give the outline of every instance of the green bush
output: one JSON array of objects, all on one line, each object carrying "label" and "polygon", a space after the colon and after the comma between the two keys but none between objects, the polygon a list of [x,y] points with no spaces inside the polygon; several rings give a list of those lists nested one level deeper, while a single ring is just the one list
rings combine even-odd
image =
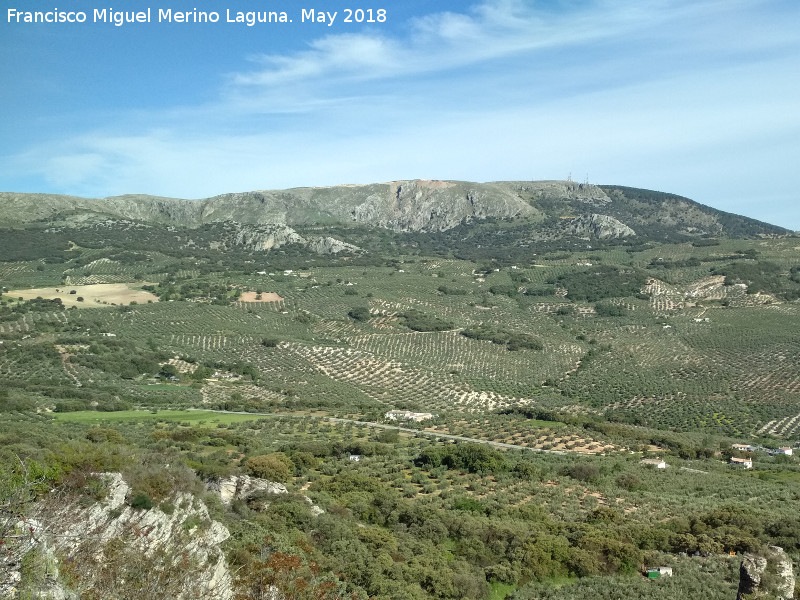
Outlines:
[{"label": "green bush", "polygon": [[130,506],[135,509],[140,510],[148,510],[152,508],[154,504],[151,498],[147,494],[141,493],[134,496],[130,502]]},{"label": "green bush", "polygon": [[274,453],[267,455],[261,455],[253,457],[247,460],[245,464],[248,474],[255,477],[283,483],[287,482],[292,475],[294,468],[293,463],[281,453]]},{"label": "green bush", "polygon": [[354,307],[348,312],[348,316],[353,319],[358,321],[365,322],[371,318],[371,314],[368,307],[362,306],[358,307]]}]

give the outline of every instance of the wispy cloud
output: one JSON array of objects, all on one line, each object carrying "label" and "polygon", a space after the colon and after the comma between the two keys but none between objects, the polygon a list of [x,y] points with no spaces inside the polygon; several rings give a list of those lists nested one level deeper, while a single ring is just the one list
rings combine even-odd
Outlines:
[{"label": "wispy cloud", "polygon": [[[391,35],[376,29],[368,33],[329,35],[310,42],[308,49],[289,54],[266,54],[250,58],[257,65],[254,69],[232,74],[231,80],[234,85],[251,86],[270,86],[323,79],[377,79],[444,71],[484,60],[503,57],[534,49],[584,43],[590,39],[609,38],[620,33],[620,22],[611,15],[595,9],[576,14],[537,12],[520,0],[491,0],[474,7],[467,13],[440,12],[413,19],[404,31]],[[634,19],[629,19],[623,28],[635,27]]]}]

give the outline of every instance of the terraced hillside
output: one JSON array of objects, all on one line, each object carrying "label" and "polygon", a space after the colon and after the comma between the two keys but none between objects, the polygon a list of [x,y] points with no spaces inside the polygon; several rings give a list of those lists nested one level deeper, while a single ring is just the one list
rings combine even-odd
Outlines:
[{"label": "terraced hillside", "polygon": [[[577,597],[727,599],[736,593],[739,553],[758,553],[775,544],[800,557],[800,522],[795,515],[800,468],[791,450],[800,442],[800,241],[778,228],[718,213],[684,199],[624,188],[571,186],[564,182],[442,185],[424,182],[406,186],[385,205],[386,185],[357,190],[357,202],[322,213],[316,203],[342,189],[263,194],[263,212],[251,212],[254,195],[190,204],[164,199],[95,201],[36,198],[39,222],[4,221],[0,237],[0,553],[0,584],[33,596],[54,583],[89,597],[141,597],[133,582],[146,581],[156,596],[179,597],[190,579],[203,598],[317,598],[564,600]],[[38,546],[15,527],[26,519],[63,534],[69,513],[104,515],[102,562],[93,544]],[[170,522],[170,541],[147,553],[140,548],[152,524]],[[647,581],[639,571],[650,564],[672,566],[678,583]],[[281,203],[293,206],[292,225],[260,222]],[[443,188],[451,194],[446,212],[418,214]],[[215,586],[188,576],[202,565],[215,565]],[[735,466],[748,457],[753,470]]]},{"label": "terraced hillside", "polygon": [[[19,401],[47,408],[93,407],[101,396],[126,405],[155,404],[275,410],[303,409],[376,416],[395,408],[437,413],[444,423],[453,415],[487,413],[523,407],[569,412],[656,428],[741,436],[769,433],[792,437],[797,431],[800,387],[797,249],[795,238],[638,245],[595,241],[596,248],[573,251],[568,240],[560,250],[530,254],[529,261],[474,261],[421,254],[418,246],[399,235],[394,240],[407,254],[388,257],[375,250],[325,257],[295,243],[271,252],[248,249],[215,250],[197,243],[224,230],[172,228],[147,234],[159,238],[158,250],[141,243],[141,227],[105,225],[74,229],[29,229],[27,235],[44,240],[31,248],[32,257],[0,263],[3,291],[1,374]],[[179,359],[184,367],[173,379],[155,381],[162,363]],[[148,356],[135,368],[121,361],[130,353]]]}]

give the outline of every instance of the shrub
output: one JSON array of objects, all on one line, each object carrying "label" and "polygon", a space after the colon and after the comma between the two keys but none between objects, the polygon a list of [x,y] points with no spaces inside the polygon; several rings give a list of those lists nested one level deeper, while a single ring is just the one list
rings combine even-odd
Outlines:
[{"label": "shrub", "polygon": [[415,331],[427,332],[436,331],[443,331],[451,329],[455,326],[450,322],[444,321],[434,316],[428,315],[416,310],[410,310],[400,316],[402,324]]},{"label": "shrub", "polygon": [[278,457],[279,452],[274,454],[254,456],[246,461],[245,466],[250,475],[256,477],[278,482],[285,483],[291,476],[294,467],[290,460],[283,455]]},{"label": "shrub", "polygon": [[563,474],[567,475],[579,481],[585,482],[594,481],[598,479],[600,475],[600,471],[598,467],[594,465],[582,463],[579,463],[568,467],[563,470]]},{"label": "shrub", "polygon": [[613,304],[605,302],[595,304],[595,310],[597,315],[603,317],[616,317],[623,316],[627,313],[627,309],[623,306]]},{"label": "shrub", "polygon": [[121,443],[123,439],[119,432],[114,429],[110,429],[94,427],[88,431],[85,438],[94,443],[106,442],[117,443]]},{"label": "shrub", "polygon": [[141,493],[134,496],[130,503],[131,507],[138,510],[147,510],[151,509],[154,505],[152,500],[147,494]]},{"label": "shrub", "polygon": [[348,312],[348,316],[353,319],[359,321],[364,322],[369,320],[371,316],[370,312],[368,307],[363,306],[358,307],[354,307]]}]

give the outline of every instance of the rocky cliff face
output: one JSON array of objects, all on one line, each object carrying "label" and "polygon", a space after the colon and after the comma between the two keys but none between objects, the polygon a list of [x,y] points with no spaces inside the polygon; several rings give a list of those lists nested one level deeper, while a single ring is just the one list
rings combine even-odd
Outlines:
[{"label": "rocky cliff face", "polygon": [[332,237],[322,237],[304,238],[293,229],[283,224],[268,224],[264,225],[243,225],[239,226],[231,241],[235,245],[244,247],[249,250],[266,251],[279,248],[286,245],[295,243],[303,245],[320,254],[337,254],[341,252],[355,253],[361,251],[359,247],[342,241]]},{"label": "rocky cliff face", "polygon": [[620,238],[635,236],[636,234],[634,230],[620,221],[610,216],[599,214],[586,214],[569,220],[565,223],[564,228],[565,233],[581,237],[592,237],[601,239]]},{"label": "rocky cliff face", "polygon": [[[506,185],[416,180],[366,185],[249,192],[222,195],[195,201],[132,195],[101,199],[25,194],[0,193],[0,201],[19,205],[17,210],[5,214],[0,207],[0,220],[18,221],[22,214],[26,220],[68,218],[74,221],[77,213],[104,215],[141,221],[197,226],[204,223],[230,221],[246,224],[292,224],[355,222],[402,231],[442,231],[469,220],[489,217],[506,218],[524,217],[536,213],[533,208]],[[25,204],[29,209],[19,210],[20,204]]]},{"label": "rocky cliff face", "polygon": [[242,246],[250,250],[262,251],[280,247],[292,243],[305,243],[305,240],[295,231],[286,225],[278,224],[264,225],[256,227],[241,227],[236,233],[233,239],[235,245]]},{"label": "rocky cliff face", "polygon": [[373,194],[353,208],[350,213],[353,221],[379,226],[397,231],[443,231],[469,221],[488,217],[505,218],[529,217],[534,211],[531,206],[518,197],[497,186],[438,181],[423,181],[392,182],[382,194]]},{"label": "rocky cliff face", "polygon": [[556,180],[550,181],[516,182],[517,189],[524,194],[530,196],[536,203],[556,198],[569,201],[575,201],[589,206],[604,207],[613,201],[600,186],[591,184]]},{"label": "rocky cliff face", "polygon": [[19,520],[15,525],[12,539],[16,542],[10,552],[4,552],[0,566],[0,598],[29,598],[33,600],[77,600],[78,595],[63,585],[60,580],[60,574],[53,544],[41,522],[36,519]]},{"label": "rocky cliff face", "polygon": [[781,547],[771,546],[762,554],[745,554],[740,567],[740,581],[736,600],[755,600],[761,598],[779,600],[789,600],[794,598],[795,579],[793,571],[792,562]]},{"label": "rocky cliff face", "polygon": [[359,247],[337,239],[332,237],[320,237],[307,240],[307,247],[320,254],[337,254],[341,252],[355,253],[361,251]]},{"label": "rocky cliff face", "polygon": [[61,597],[68,598],[91,591],[92,597],[201,599],[206,600],[229,600],[233,597],[231,576],[220,545],[230,536],[226,527],[211,519],[204,503],[188,493],[179,493],[149,510],[132,508],[125,500],[131,493],[130,488],[118,472],[100,476],[105,488],[104,499],[89,503],[48,497],[38,508],[40,531],[34,550],[41,552],[50,551],[63,569],[68,568],[74,589]]},{"label": "rocky cliff face", "polygon": [[[228,507],[235,500],[241,500],[249,503],[259,499],[263,509],[268,503],[269,496],[288,494],[286,486],[280,483],[243,475],[238,475],[209,481],[205,486],[208,491],[218,494],[223,504]],[[316,516],[323,513],[323,509],[318,506],[307,496],[302,496],[310,506],[312,514]]]}]

